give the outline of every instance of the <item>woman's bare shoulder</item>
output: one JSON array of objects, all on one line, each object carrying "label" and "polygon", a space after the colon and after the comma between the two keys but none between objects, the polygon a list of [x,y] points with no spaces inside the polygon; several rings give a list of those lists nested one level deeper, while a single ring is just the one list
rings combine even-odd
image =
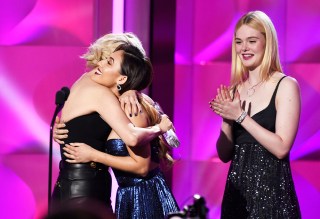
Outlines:
[{"label": "woman's bare shoulder", "polygon": [[282,79],[280,83],[279,86],[278,91],[279,95],[278,96],[286,98],[292,96],[294,96],[299,95],[300,91],[300,88],[298,82],[294,77],[290,76],[286,76],[286,77]]}]

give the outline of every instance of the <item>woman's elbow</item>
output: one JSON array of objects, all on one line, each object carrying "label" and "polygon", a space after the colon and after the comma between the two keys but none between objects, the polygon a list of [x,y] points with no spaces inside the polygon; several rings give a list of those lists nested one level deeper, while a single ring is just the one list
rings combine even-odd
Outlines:
[{"label": "woman's elbow", "polygon": [[138,145],[139,141],[138,142],[138,137],[136,135],[132,134],[127,136],[125,137],[127,138],[123,139],[126,145],[130,147],[134,147]]},{"label": "woman's elbow", "polygon": [[273,154],[275,155],[277,159],[281,160],[287,157],[288,157],[289,153],[290,153],[290,149],[281,149],[283,150],[279,150],[277,153]]},{"label": "woman's elbow", "polygon": [[222,156],[218,155],[220,160],[224,163],[226,163],[230,161],[231,159],[231,157]]},{"label": "woman's elbow", "polygon": [[288,152],[286,153],[278,153],[275,155],[277,158],[277,159],[281,160],[287,157],[289,153]]},{"label": "woman's elbow", "polygon": [[148,175],[149,169],[148,167],[140,167],[136,172],[137,175],[142,177],[146,177]]}]

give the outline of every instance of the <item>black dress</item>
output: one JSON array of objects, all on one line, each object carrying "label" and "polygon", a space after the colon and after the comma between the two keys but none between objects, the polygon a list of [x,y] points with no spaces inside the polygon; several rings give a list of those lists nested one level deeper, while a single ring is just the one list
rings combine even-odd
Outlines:
[{"label": "black dress", "polygon": [[[111,177],[108,171],[108,167],[102,164],[91,162],[87,163],[71,164],[65,161],[66,158],[63,154],[62,148],[65,145],[60,145],[61,159],[59,166],[59,175],[53,191],[52,199],[53,207],[60,207],[66,203],[79,204],[91,203],[93,201],[111,209],[111,202],[110,198],[111,194]],[[66,123],[66,127],[69,131],[67,140],[66,138],[64,143],[78,142],[85,143],[100,151],[104,151],[103,149],[108,135],[110,134],[111,130],[110,126],[102,119],[98,113],[93,113],[81,116],[80,116],[73,119]]]},{"label": "black dress", "polygon": [[[234,123],[233,130],[234,141],[235,143],[233,156],[228,174],[222,205],[221,219],[230,219],[235,218],[239,219],[243,218],[266,219],[292,219],[301,218],[299,206],[295,190],[290,167],[289,156],[283,159],[278,159],[253,138],[241,125]],[[263,127],[275,133],[275,120],[276,116],[275,99],[278,87],[283,77],[278,83],[273,94],[269,105],[263,110],[252,116],[255,121]]]}]

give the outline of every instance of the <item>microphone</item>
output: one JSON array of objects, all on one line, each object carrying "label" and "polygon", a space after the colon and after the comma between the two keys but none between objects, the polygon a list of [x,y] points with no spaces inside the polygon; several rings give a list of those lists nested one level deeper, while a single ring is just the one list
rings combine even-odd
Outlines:
[{"label": "microphone", "polygon": [[66,101],[70,93],[70,89],[67,87],[62,87],[61,90],[62,91],[65,93],[65,97],[64,100]]},{"label": "microphone", "polygon": [[[176,134],[172,128],[171,129],[161,135],[164,137],[164,138],[166,142],[170,147],[175,148],[176,148],[180,146],[180,142]],[[160,115],[164,114],[163,110],[157,102],[154,102],[153,106],[154,106],[156,110],[160,113]]]},{"label": "microphone", "polygon": [[62,90],[60,90],[56,92],[55,100],[55,104],[58,106],[60,106],[64,104],[65,100],[65,92]]},{"label": "microphone", "polygon": [[48,211],[50,214],[51,206],[51,199],[52,179],[52,146],[53,132],[53,128],[55,121],[55,119],[58,114],[62,108],[70,93],[70,91],[68,87],[62,87],[58,92],[57,90],[55,97],[55,101],[56,107],[54,112],[53,117],[50,124],[50,130],[49,149],[49,166],[48,185]]}]

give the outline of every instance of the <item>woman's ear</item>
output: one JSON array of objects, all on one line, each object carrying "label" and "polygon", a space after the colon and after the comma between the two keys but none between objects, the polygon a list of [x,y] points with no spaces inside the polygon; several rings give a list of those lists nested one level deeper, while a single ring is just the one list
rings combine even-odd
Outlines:
[{"label": "woman's ear", "polygon": [[116,83],[121,85],[124,84],[127,80],[127,76],[123,75],[121,75],[118,80],[118,83]]}]

